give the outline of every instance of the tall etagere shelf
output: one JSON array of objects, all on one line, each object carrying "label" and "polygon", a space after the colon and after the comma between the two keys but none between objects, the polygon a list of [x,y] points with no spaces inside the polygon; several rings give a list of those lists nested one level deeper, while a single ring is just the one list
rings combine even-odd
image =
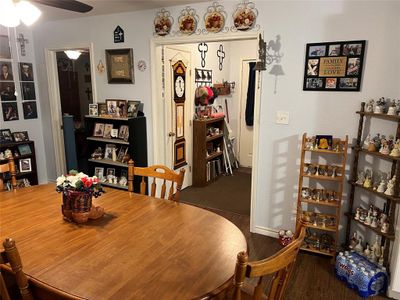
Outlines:
[{"label": "tall etagere shelf", "polygon": [[[339,238],[339,228],[341,212],[343,188],[347,156],[348,140],[348,136],[343,140],[335,138],[331,147],[327,149],[321,149],[312,141],[312,137],[308,137],[304,132],[302,139],[300,170],[298,190],[297,213],[297,222],[301,222],[304,226],[323,233],[325,232],[334,239],[332,245],[325,245],[319,237],[316,243],[311,245],[305,241],[300,249],[305,251],[330,256],[334,259]],[[316,187],[318,183],[327,183],[330,182],[333,187],[329,189]],[[321,164],[319,158],[322,157],[328,162],[325,164]]]},{"label": "tall etagere shelf", "polygon": [[[389,260],[389,243],[395,239],[395,225],[394,223],[396,210],[396,206],[400,201],[400,186],[399,182],[400,176],[400,157],[396,157],[376,152],[369,151],[362,148],[362,138],[364,127],[364,122],[366,118],[375,119],[373,118],[384,120],[391,122],[397,123],[396,135],[395,140],[400,139],[400,116],[396,115],[389,115],[381,113],[365,112],[365,102],[362,102],[360,111],[356,111],[359,116],[359,123],[356,144],[353,148],[354,154],[354,159],[351,178],[349,182],[351,186],[349,197],[349,210],[346,214],[347,218],[346,237],[346,245],[349,245],[350,240],[351,228],[352,222],[356,223],[366,229],[374,232],[382,237],[381,242],[381,246],[385,246],[384,255],[383,254],[384,263],[387,267]],[[397,179],[394,187],[394,195],[387,195],[372,188],[365,187],[356,183],[358,174],[360,155],[370,155],[377,159],[382,159],[391,162],[391,176],[392,178],[395,174]],[[377,199],[380,199],[386,203],[384,213],[388,216],[389,222],[389,229],[387,233],[383,233],[378,227],[374,227],[367,225],[360,221],[355,219],[354,203],[356,199],[357,190],[366,192],[376,196]]]}]

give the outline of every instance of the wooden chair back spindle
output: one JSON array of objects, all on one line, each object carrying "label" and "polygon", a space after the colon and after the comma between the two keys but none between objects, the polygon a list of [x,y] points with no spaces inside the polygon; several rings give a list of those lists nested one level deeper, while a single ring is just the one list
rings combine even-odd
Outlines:
[{"label": "wooden chair back spindle", "polygon": [[[16,174],[16,170],[14,160],[12,156],[8,158],[8,162],[0,165],[0,174],[4,176],[5,173],[9,172],[11,176],[11,184],[13,189],[16,189],[17,185]],[[0,192],[4,190],[4,183],[1,175],[0,177]]]},{"label": "wooden chair back spindle", "polygon": [[[297,238],[291,243],[281,250],[272,256],[266,259],[260,261],[248,262],[248,256],[246,252],[241,252],[238,254],[234,278],[233,300],[241,300],[244,293],[246,295],[245,299],[249,299],[258,300],[263,298],[267,283],[264,276],[274,274],[270,286],[267,299],[272,300],[280,300],[284,298],[284,294],[290,277],[292,273],[297,255],[305,236],[305,227],[298,228],[299,229]],[[244,290],[245,281],[245,277],[250,278],[258,277],[259,279],[251,295]]]},{"label": "wooden chair back spindle", "polygon": [[[184,178],[185,170],[181,169],[179,173],[176,173],[172,170],[165,166],[159,165],[155,165],[147,167],[135,167],[133,162],[131,159],[128,164],[128,190],[133,193],[133,182],[134,176],[140,176],[142,177],[140,185],[140,193],[145,194],[147,190],[147,187],[145,178],[153,177],[150,187],[150,196],[156,197],[157,189],[157,179],[162,179],[162,184],[160,190],[160,198],[165,199],[166,194],[167,190],[167,182],[170,182],[171,185],[168,191],[168,200],[179,201],[180,192],[182,187]],[[149,183],[150,185],[150,178]]]}]

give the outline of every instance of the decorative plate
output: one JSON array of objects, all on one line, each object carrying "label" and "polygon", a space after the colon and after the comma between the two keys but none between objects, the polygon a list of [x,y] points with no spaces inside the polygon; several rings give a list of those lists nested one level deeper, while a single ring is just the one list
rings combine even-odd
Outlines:
[{"label": "decorative plate", "polygon": [[179,31],[184,34],[190,35],[194,33],[196,31],[199,17],[198,16],[195,10],[189,7],[187,7],[181,11],[181,15],[178,19],[179,27]]},{"label": "decorative plate", "polygon": [[146,62],[143,60],[139,60],[137,66],[139,70],[143,72],[144,71],[146,70],[147,66],[146,67]]},{"label": "decorative plate", "polygon": [[159,13],[158,11],[156,18],[154,20],[154,24],[155,34],[162,36],[168,35],[170,33],[173,22],[173,18],[170,16],[170,12],[165,10],[166,9],[162,9]]},{"label": "decorative plate", "polygon": [[205,24],[205,28],[208,32],[217,33],[221,31],[224,27],[226,18],[226,13],[224,10],[223,6],[218,4],[217,2],[214,2],[213,5],[208,7],[207,12],[204,17]]},{"label": "decorative plate", "polygon": [[258,13],[257,9],[255,9],[255,7],[254,3],[246,1],[243,2],[239,4],[238,4],[237,8],[233,15],[233,19],[235,28],[238,30],[242,31],[246,31],[254,27]]}]

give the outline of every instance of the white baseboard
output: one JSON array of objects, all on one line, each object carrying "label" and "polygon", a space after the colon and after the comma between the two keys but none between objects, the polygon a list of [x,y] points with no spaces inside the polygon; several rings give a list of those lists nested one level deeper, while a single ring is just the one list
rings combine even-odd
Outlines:
[{"label": "white baseboard", "polygon": [[273,229],[268,228],[260,226],[255,226],[252,232],[268,236],[274,238],[278,238],[278,231]]},{"label": "white baseboard", "polygon": [[394,299],[400,299],[400,293],[392,290],[391,291],[390,286],[388,292],[387,296]]}]

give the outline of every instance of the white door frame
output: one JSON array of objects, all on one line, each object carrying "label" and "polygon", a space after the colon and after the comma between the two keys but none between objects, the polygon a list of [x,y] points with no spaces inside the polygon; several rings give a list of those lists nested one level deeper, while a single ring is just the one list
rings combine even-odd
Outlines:
[{"label": "white door frame", "polygon": [[[165,164],[164,149],[166,145],[163,145],[165,130],[162,130],[164,125],[164,105],[162,91],[160,87],[162,86],[161,69],[160,65],[158,61],[157,48],[163,45],[184,44],[204,42],[234,41],[237,40],[257,40],[260,33],[263,35],[263,32],[237,32],[238,33],[217,34],[213,34],[197,36],[197,35],[178,37],[168,37],[160,38],[155,37],[150,40],[151,62],[151,78],[152,100],[152,117],[153,139],[153,163]],[[258,97],[255,98],[254,115],[253,155],[252,162],[253,166],[251,182],[251,197],[250,220],[250,231],[254,233],[255,227],[254,221],[255,215],[255,210],[257,197],[256,192],[256,188],[258,169],[259,139],[260,99],[260,92],[257,92]],[[257,87],[261,90],[262,73],[260,73],[259,84]],[[259,54],[255,51],[255,58]]]},{"label": "white door frame", "polygon": [[56,174],[66,174],[66,163],[64,141],[63,131],[60,129],[62,125],[62,116],[58,73],[56,56],[56,52],[67,50],[80,49],[89,49],[91,72],[91,78],[93,102],[96,103],[97,97],[95,78],[94,49],[93,43],[78,43],[73,46],[69,45],[64,47],[50,48],[45,48],[44,50],[47,73],[48,85],[48,90],[52,123],[53,127],[52,132],[54,144],[55,158]]}]

